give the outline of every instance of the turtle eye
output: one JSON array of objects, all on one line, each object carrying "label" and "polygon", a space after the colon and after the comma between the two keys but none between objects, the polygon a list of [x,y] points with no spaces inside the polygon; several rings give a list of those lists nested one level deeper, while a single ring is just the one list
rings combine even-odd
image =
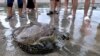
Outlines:
[{"label": "turtle eye", "polygon": [[68,33],[66,33],[62,35],[63,41],[64,39],[69,40],[70,38],[70,34]]},{"label": "turtle eye", "polygon": [[64,35],[62,35],[62,39],[65,40],[66,38],[66,36]]}]

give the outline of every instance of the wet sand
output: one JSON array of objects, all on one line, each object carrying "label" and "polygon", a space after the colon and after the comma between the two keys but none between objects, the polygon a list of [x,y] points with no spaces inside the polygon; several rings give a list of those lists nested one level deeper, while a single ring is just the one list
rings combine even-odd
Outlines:
[{"label": "wet sand", "polygon": [[[86,24],[87,23],[83,22],[83,12],[85,11],[81,10],[77,10],[77,12],[75,20],[71,19],[66,19],[67,15],[65,14],[64,13],[64,9],[61,9],[60,14],[58,15],[51,16],[47,16],[46,13],[50,10],[46,8],[41,8],[37,11],[39,11],[38,20],[37,18],[38,22],[44,23],[48,23],[47,24],[51,22],[53,24],[52,22],[54,22],[49,20],[53,19],[57,19],[54,21],[56,22],[55,25],[58,26],[60,31],[63,31],[71,33],[71,37],[72,36],[70,40],[68,41],[64,41],[66,42],[66,46],[65,47],[70,51],[60,51],[44,55],[34,55],[28,54],[24,52],[17,46],[13,43],[13,39],[11,35],[12,32],[15,28],[26,25],[27,24],[31,21],[35,21],[33,19],[35,18],[31,16],[29,16],[30,18],[25,19],[27,18],[21,19],[17,16],[19,15],[17,15],[10,20],[7,20],[5,19],[7,15],[6,12],[2,11],[0,11],[0,56],[100,56],[100,27],[99,29],[100,25],[99,27],[100,21],[100,10],[94,10],[90,20],[90,23]],[[16,13],[18,13],[17,11]]]}]

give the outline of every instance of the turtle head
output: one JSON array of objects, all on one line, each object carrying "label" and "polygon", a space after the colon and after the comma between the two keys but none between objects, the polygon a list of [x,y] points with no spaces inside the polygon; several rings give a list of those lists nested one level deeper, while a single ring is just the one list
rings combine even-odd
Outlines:
[{"label": "turtle head", "polygon": [[61,36],[64,41],[65,39],[68,40],[71,38],[70,33],[62,33],[62,36]]}]

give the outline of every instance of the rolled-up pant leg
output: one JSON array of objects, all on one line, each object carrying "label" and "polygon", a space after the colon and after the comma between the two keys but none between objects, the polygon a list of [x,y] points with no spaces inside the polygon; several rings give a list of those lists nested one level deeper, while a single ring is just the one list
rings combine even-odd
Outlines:
[{"label": "rolled-up pant leg", "polygon": [[13,5],[14,0],[7,0],[7,7],[12,7]]}]

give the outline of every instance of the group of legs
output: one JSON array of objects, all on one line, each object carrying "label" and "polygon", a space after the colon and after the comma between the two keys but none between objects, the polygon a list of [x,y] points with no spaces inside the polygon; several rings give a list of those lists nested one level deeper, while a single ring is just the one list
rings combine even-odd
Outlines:
[{"label": "group of legs", "polygon": [[[49,14],[48,12],[47,15],[52,15],[50,14],[56,13],[56,9],[59,5],[61,0],[50,0],[51,2],[50,1],[51,7]],[[72,9],[71,7],[72,11],[72,16],[74,17],[75,16],[78,4],[78,0],[72,0]],[[84,9],[84,17],[86,17],[89,9],[90,3],[91,0],[85,0]],[[68,4],[69,0],[65,0],[64,4],[65,8],[65,10],[68,10]],[[94,6],[95,0],[92,0],[92,6]]]},{"label": "group of legs", "polygon": [[[8,19],[12,18],[13,14],[13,9],[12,11],[13,7],[12,9],[14,0],[7,0],[7,19]],[[16,0],[18,1],[18,5],[19,11],[18,9],[19,13],[19,16],[22,16],[22,14],[23,2],[22,0]]]},{"label": "group of legs", "polygon": [[[18,1],[18,5],[19,11],[18,9],[19,13],[19,16],[22,17],[23,17],[23,8],[25,12],[26,8],[26,7],[30,9],[34,9],[36,5],[36,0],[17,0]],[[50,12],[46,14],[49,15],[54,14],[54,13],[58,14],[58,11],[60,4],[61,6],[60,2],[61,4],[61,0],[50,0]],[[7,0],[7,16],[8,14],[7,18],[10,19],[13,15],[12,9],[14,0]],[[74,17],[75,16],[78,4],[78,0],[72,0],[72,16]],[[88,11],[90,3],[91,0],[85,0],[84,9],[84,17],[87,16]],[[68,4],[69,0],[65,0],[64,5],[65,3],[65,10],[68,10]],[[92,0],[92,4],[94,5],[95,0]],[[27,3],[25,2],[27,1]]]},{"label": "group of legs", "polygon": [[[35,1],[36,0],[17,0],[18,4],[19,17],[22,18],[24,18],[23,13],[23,9],[25,12],[26,8],[26,7],[30,9],[34,9],[35,7],[35,3],[34,5]],[[13,2],[16,0],[7,0],[7,19],[11,19],[13,16]],[[26,1],[27,1],[27,2],[26,3]]]}]

